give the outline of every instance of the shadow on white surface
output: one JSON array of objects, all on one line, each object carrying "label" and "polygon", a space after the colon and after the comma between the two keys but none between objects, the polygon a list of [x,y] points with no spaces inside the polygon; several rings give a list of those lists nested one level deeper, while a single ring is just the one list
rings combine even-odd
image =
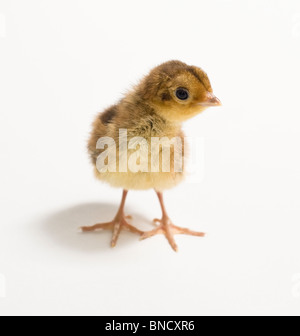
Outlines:
[{"label": "shadow on white surface", "polygon": [[[48,216],[42,223],[42,229],[46,235],[54,240],[55,244],[71,249],[75,249],[88,252],[95,251],[107,251],[111,249],[110,244],[112,233],[110,230],[99,231],[87,233],[80,232],[79,228],[82,226],[93,225],[97,223],[108,222],[113,219],[118,209],[118,206],[110,204],[98,203],[90,203],[88,204],[82,204],[62,210]],[[122,248],[123,245],[139,243],[139,236],[126,231],[122,231],[116,248]],[[151,223],[149,226],[149,221],[140,215],[128,211],[128,213],[134,217],[129,222],[143,230],[151,229]]]}]

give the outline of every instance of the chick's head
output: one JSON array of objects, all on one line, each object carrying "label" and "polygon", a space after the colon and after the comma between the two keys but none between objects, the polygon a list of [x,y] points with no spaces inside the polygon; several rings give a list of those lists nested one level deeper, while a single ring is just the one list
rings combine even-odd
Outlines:
[{"label": "chick's head", "polygon": [[140,97],[153,106],[158,113],[168,120],[182,122],[195,116],[211,106],[217,106],[221,105],[220,101],[214,94],[207,74],[200,68],[188,65],[179,61],[170,61],[159,66],[152,70],[149,75],[144,78],[137,91]]}]

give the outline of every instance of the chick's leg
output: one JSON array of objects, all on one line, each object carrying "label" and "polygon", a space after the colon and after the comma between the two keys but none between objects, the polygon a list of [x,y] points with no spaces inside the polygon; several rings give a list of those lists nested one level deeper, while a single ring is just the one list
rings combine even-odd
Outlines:
[{"label": "chick's leg", "polygon": [[164,234],[169,242],[174,251],[178,252],[178,248],[175,241],[174,236],[176,234],[183,234],[201,237],[205,237],[205,233],[192,231],[186,228],[181,228],[174,225],[170,219],[168,215],[164,204],[163,195],[161,192],[157,192],[162,211],[162,219],[155,219],[154,222],[159,224],[159,226],[155,229],[149,232],[146,232],[142,235],[141,240],[143,240],[154,236],[158,234]]},{"label": "chick's leg", "polygon": [[115,247],[118,240],[120,234],[122,230],[126,230],[140,235],[144,233],[131,225],[126,221],[132,217],[128,216],[125,216],[124,212],[125,202],[127,197],[128,191],[124,189],[122,199],[120,207],[113,221],[107,223],[97,224],[93,226],[91,226],[81,227],[82,232],[90,232],[100,230],[111,230],[113,231],[113,235],[111,243],[111,247]]}]

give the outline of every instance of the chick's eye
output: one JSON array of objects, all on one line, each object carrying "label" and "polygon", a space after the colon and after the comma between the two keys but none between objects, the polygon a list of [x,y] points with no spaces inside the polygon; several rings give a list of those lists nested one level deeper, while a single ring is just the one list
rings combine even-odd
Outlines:
[{"label": "chick's eye", "polygon": [[187,90],[183,88],[178,88],[176,91],[176,97],[181,100],[187,100],[189,98],[189,94],[188,90]]}]

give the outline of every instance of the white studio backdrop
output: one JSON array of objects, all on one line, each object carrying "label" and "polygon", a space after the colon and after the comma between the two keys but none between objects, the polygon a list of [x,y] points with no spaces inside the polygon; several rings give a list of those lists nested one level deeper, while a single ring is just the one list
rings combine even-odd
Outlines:
[{"label": "white studio backdrop", "polygon": [[[298,315],[300,311],[300,194],[299,124],[300,120],[299,81],[300,75],[300,3],[296,0],[259,0],[165,1],[27,0],[0,0],[0,192],[1,210],[0,233],[0,315],[197,315],[268,314]],[[202,67],[209,75],[216,95],[222,100],[223,107],[209,110],[184,125],[186,135],[201,138],[204,159],[203,176],[197,183],[186,183],[166,193],[167,206],[175,224],[207,232],[207,238],[175,237],[180,248],[177,255],[171,250],[163,236],[142,242],[133,236],[124,232],[116,249],[109,249],[110,232],[85,235],[77,234],[77,227],[111,219],[120,201],[120,191],[95,181],[86,151],[86,143],[94,116],[115,101],[155,65],[174,58]],[[161,214],[154,192],[130,192],[126,211],[134,216],[134,224],[148,230],[152,229],[151,220]]]}]

